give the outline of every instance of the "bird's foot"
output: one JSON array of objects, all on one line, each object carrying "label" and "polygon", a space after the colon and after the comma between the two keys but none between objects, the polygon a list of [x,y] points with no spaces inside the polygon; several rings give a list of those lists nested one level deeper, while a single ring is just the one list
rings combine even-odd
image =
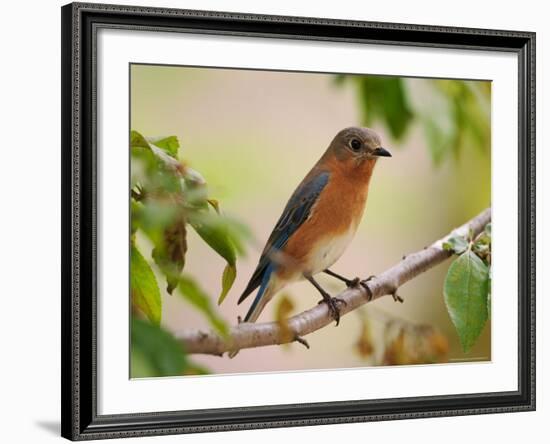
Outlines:
[{"label": "bird's foot", "polygon": [[294,339],[294,341],[299,343],[303,345],[308,349],[310,348],[309,343],[305,339],[300,336],[296,335]]},{"label": "bird's foot", "polygon": [[367,300],[370,301],[373,299],[373,295],[371,290],[368,284],[369,281],[376,277],[375,275],[372,275],[358,283],[366,290],[367,294]]},{"label": "bird's foot", "polygon": [[340,313],[340,308],[337,304],[347,305],[347,302],[341,298],[333,297],[327,294],[326,297],[323,294],[323,299],[318,304],[326,303],[328,307],[330,313],[333,318],[336,322],[336,326],[340,325],[339,324],[341,314]]},{"label": "bird's foot", "polygon": [[[311,275],[303,275],[319,292],[323,298],[319,303],[325,302],[328,306],[329,312],[336,321],[336,326],[340,325],[339,324],[340,316],[340,309],[337,305],[340,303],[347,306],[347,302],[342,299],[330,296],[316,281]],[[339,275],[337,275],[329,270],[324,270],[328,274],[334,275],[339,278],[342,279]]]}]

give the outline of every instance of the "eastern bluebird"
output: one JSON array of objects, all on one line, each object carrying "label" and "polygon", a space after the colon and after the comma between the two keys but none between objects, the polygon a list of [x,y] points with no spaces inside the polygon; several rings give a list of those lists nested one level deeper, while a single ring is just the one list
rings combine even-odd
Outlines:
[{"label": "eastern bluebird", "polygon": [[369,128],[350,127],[342,130],[337,134],[326,151],[293,193],[269,238],[254,272],[246,288],[238,300],[239,304],[259,286],[258,292],[243,322],[255,322],[266,305],[274,295],[289,283],[304,278],[313,284],[321,294],[337,324],[340,317],[337,298],[332,298],[312,277],[318,273],[324,272],[351,285],[357,284],[359,279],[349,280],[329,270],[342,254],[353,237],[360,222],[366,203],[370,179],[378,157],[391,157],[390,153],[382,147],[379,136]]}]

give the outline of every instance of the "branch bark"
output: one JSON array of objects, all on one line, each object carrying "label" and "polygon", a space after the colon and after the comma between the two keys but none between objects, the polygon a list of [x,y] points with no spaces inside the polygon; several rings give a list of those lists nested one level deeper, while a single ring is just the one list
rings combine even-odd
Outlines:
[{"label": "branch bark", "polygon": [[[258,323],[242,323],[231,328],[228,341],[224,339],[214,332],[206,330],[186,330],[175,335],[184,347],[187,353],[221,355],[225,352],[235,350],[288,343],[295,341],[334,322],[329,312],[326,304],[320,304],[288,319],[286,329],[276,322]],[[341,317],[367,303],[386,295],[395,295],[397,290],[405,283],[449,258],[451,253],[443,249],[442,245],[450,236],[467,236],[470,229],[476,237],[491,219],[491,208],[488,208],[466,223],[422,250],[408,255],[395,265],[367,282],[371,295],[362,287],[350,288],[340,293],[337,297],[345,301],[347,305],[341,305]]]}]

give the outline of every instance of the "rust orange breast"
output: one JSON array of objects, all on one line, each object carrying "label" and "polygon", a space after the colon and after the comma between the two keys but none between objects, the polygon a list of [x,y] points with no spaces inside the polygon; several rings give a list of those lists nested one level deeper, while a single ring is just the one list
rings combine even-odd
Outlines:
[{"label": "rust orange breast", "polygon": [[353,236],[362,217],[367,199],[369,182],[372,171],[372,167],[367,171],[348,171],[337,168],[330,168],[331,174],[329,181],[312,209],[310,216],[290,238],[284,249],[284,253],[293,260],[285,267],[281,267],[278,274],[288,278],[292,275],[300,276],[304,273],[317,273],[330,266],[338,259]]}]

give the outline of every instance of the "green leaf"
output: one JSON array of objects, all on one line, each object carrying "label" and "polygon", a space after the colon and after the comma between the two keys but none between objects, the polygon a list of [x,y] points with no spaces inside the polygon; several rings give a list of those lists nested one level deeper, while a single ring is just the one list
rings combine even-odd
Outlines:
[{"label": "green leaf", "polygon": [[210,212],[202,211],[195,211],[189,215],[189,223],[204,241],[219,254],[230,264],[235,262],[236,255],[243,255],[245,252],[244,240],[249,239],[253,236],[248,227],[237,220],[225,215],[214,214]]},{"label": "green leaf", "polygon": [[229,236],[227,231],[222,223],[208,223],[193,221],[192,220],[191,225],[202,239],[217,253],[226,260],[228,264],[235,265],[237,258],[235,247]]},{"label": "green leaf", "polygon": [[491,223],[490,221],[485,227],[484,230],[485,234],[491,237],[492,232]]},{"label": "green leaf", "polygon": [[229,222],[225,217],[217,215],[213,215],[206,212],[197,212],[189,217],[189,223],[201,238],[217,253],[226,260],[228,264],[235,265],[237,258],[237,252],[235,244],[235,237],[230,229]]},{"label": "green leaf", "polygon": [[130,284],[132,300],[133,304],[143,312],[152,323],[156,325],[160,324],[162,311],[161,310],[161,297],[155,276],[150,266],[134,244],[131,247],[130,270]]},{"label": "green leaf", "polygon": [[141,134],[134,130],[130,130],[130,144],[131,148],[145,148],[152,149],[151,144],[162,150],[173,158],[177,158],[177,154],[180,146],[177,136],[157,137],[145,137]]},{"label": "green leaf", "polygon": [[222,289],[218,301],[219,306],[223,301],[227,295],[233,284],[236,278],[237,271],[236,266],[228,263],[224,269],[222,276]]},{"label": "green leaf", "polygon": [[181,193],[182,189],[181,185],[181,181],[178,173],[183,166],[172,157],[170,149],[173,151],[174,142],[171,137],[159,139],[166,148],[164,149],[150,142],[142,135],[133,129],[130,133],[131,163],[131,187],[133,188],[138,184],[142,185],[146,191],[153,194],[164,193]]},{"label": "green leaf", "polygon": [[154,138],[152,137],[148,137],[147,140],[149,143],[154,145],[160,148],[173,158],[177,159],[180,146],[177,136],[169,136],[167,137],[158,137]]},{"label": "green leaf", "polygon": [[152,254],[153,258],[161,270],[165,274],[167,281],[167,293],[172,294],[173,289],[177,287],[180,274],[185,264],[185,260],[187,249],[187,240],[186,223],[182,214],[179,218],[169,225],[165,226],[161,237],[155,244]]},{"label": "green leaf", "polygon": [[394,139],[401,139],[405,133],[413,119],[413,113],[408,100],[404,85],[403,80],[397,77],[365,76],[358,77],[359,83],[359,92],[363,107],[363,117],[367,125],[372,125],[373,122],[379,119],[386,125]]},{"label": "green leaf", "polygon": [[226,260],[227,264],[222,276],[222,289],[218,300],[218,304],[222,303],[234,283],[236,276],[236,262],[237,254],[244,254],[244,247],[241,239],[248,236],[247,232],[243,231],[240,225],[232,222],[230,219],[219,215],[209,215],[203,212],[195,214],[190,220],[190,224],[204,241],[215,251]]},{"label": "green leaf", "polygon": [[143,136],[138,132],[134,130],[130,130],[130,145],[132,148],[137,147],[145,148],[149,148],[149,143],[144,136]]},{"label": "green leaf", "polygon": [[444,285],[444,299],[451,319],[457,330],[464,352],[468,352],[475,343],[483,328],[488,318],[487,299],[489,288],[489,269],[477,255],[468,249],[453,262],[449,268]]},{"label": "green leaf", "polygon": [[216,313],[214,308],[213,308],[209,297],[190,276],[182,275],[179,281],[178,288],[182,296],[190,303],[205,315],[214,329],[218,331],[222,336],[227,337],[228,332],[228,328],[226,324]]},{"label": "green leaf", "polygon": [[469,244],[465,238],[461,236],[453,236],[443,243],[443,247],[445,250],[454,252],[456,254],[460,254],[464,252],[468,248]]},{"label": "green leaf", "polygon": [[181,344],[168,332],[159,327],[133,317],[131,327],[131,378],[169,376],[180,375],[185,372],[188,364],[184,350]]}]

